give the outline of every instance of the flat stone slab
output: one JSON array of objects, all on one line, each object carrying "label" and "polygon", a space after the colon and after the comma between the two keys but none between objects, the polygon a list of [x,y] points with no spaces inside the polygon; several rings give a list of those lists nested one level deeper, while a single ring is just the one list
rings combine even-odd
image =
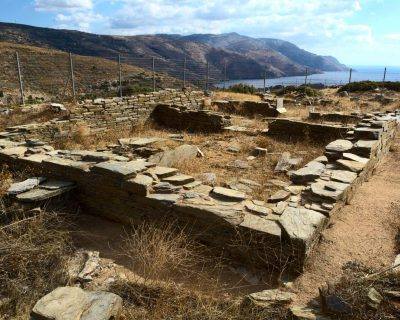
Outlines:
[{"label": "flat stone slab", "polygon": [[249,211],[258,215],[262,215],[265,216],[272,213],[272,209],[268,208],[267,207],[254,204],[254,203],[249,202],[245,204],[246,209]]},{"label": "flat stone slab", "polygon": [[343,153],[343,158],[346,160],[350,160],[360,162],[366,164],[371,159],[367,158],[361,157],[357,155],[350,153]]},{"label": "flat stone slab", "polygon": [[133,147],[135,148],[150,145],[157,142],[163,141],[167,140],[166,139],[154,137],[150,138],[146,138],[132,139],[131,138],[128,144]]},{"label": "flat stone slab", "polygon": [[213,194],[224,199],[234,201],[241,201],[247,199],[247,197],[245,193],[239,191],[226,188],[222,187],[214,187],[212,190],[212,194]]},{"label": "flat stone slab", "polygon": [[300,306],[292,306],[290,309],[290,316],[291,316],[293,320],[335,320],[327,316],[322,315],[319,311],[309,308]]},{"label": "flat stone slab", "polygon": [[330,152],[344,152],[349,150],[353,147],[353,143],[351,141],[342,139],[338,139],[328,144],[325,149]]},{"label": "flat stone slab", "polygon": [[357,174],[351,171],[341,170],[333,170],[331,176],[331,180],[338,181],[338,182],[351,183],[357,178]]},{"label": "flat stone slab", "polygon": [[275,236],[280,238],[281,236],[281,229],[276,221],[269,220],[264,217],[257,216],[252,214],[245,214],[243,218],[243,220],[240,224],[240,227],[246,228],[251,230],[255,230],[263,233]]},{"label": "flat stone slab", "polygon": [[77,287],[59,287],[43,297],[37,302],[33,308],[31,316],[33,320],[104,320],[117,319],[122,309],[122,299],[117,295],[112,293],[101,291],[86,291]]},{"label": "flat stone slab", "polygon": [[187,184],[192,182],[195,181],[194,177],[188,175],[181,174],[177,175],[171,176],[163,179],[161,180],[170,183],[174,185],[178,185],[179,186]]},{"label": "flat stone slab", "polygon": [[361,162],[343,159],[340,159],[336,161],[340,166],[347,170],[354,172],[360,172],[364,169],[365,165],[365,163],[361,163]]},{"label": "flat stone slab", "polygon": [[40,188],[33,189],[23,193],[19,194],[16,196],[17,200],[21,201],[22,202],[32,202],[48,200],[49,199],[58,196],[67,192],[74,188],[76,186],[70,186],[72,187],[68,187],[62,188],[49,190]]},{"label": "flat stone slab", "polygon": [[156,166],[150,169],[149,168],[149,172],[156,175],[160,179],[172,176],[178,173],[178,169],[174,168],[160,166]]},{"label": "flat stone slab", "polygon": [[127,179],[135,177],[138,173],[147,169],[146,162],[141,160],[136,160],[132,161],[126,162],[111,161],[99,163],[92,167],[91,171],[114,176],[118,178]]},{"label": "flat stone slab", "polygon": [[268,202],[272,203],[276,203],[278,202],[283,201],[289,198],[291,194],[288,191],[284,190],[279,190],[271,196],[268,200]]},{"label": "flat stone slab", "polygon": [[[337,189],[335,190],[331,190],[334,188],[329,188],[329,182],[316,182],[311,185],[311,193],[319,197],[330,201],[335,202],[341,198],[344,192],[344,190]],[[333,181],[332,181],[330,185],[332,185]]]},{"label": "flat stone slab", "polygon": [[57,190],[63,188],[73,187],[75,182],[56,180],[49,180],[45,182],[41,184],[40,184],[39,188],[49,190]]},{"label": "flat stone slab", "polygon": [[300,240],[308,243],[313,237],[317,228],[321,227],[326,219],[326,217],[321,213],[311,210],[303,208],[299,208],[287,207],[279,218],[279,222],[286,234],[293,240]]},{"label": "flat stone slab", "polygon": [[259,307],[266,308],[279,305],[283,305],[291,303],[295,297],[295,294],[290,292],[286,292],[279,289],[271,289],[269,290],[265,290],[258,292],[252,293],[246,296],[246,300],[254,306]]},{"label": "flat stone slab", "polygon": [[325,169],[325,165],[319,162],[315,161],[311,161],[304,167],[299,169],[299,170],[292,172],[291,176],[290,177],[293,182],[297,184],[302,184],[313,181],[319,177]]},{"label": "flat stone slab", "polygon": [[188,161],[194,159],[200,155],[200,151],[198,147],[194,145],[182,145],[172,150],[169,150],[155,154],[149,158],[149,161],[155,163],[160,166],[171,167],[183,161]]},{"label": "flat stone slab", "polygon": [[19,146],[15,147],[13,147],[0,150],[0,154],[6,155],[7,156],[16,157],[20,157],[24,156],[25,152],[27,151],[27,147]]},{"label": "flat stone slab", "polygon": [[151,194],[147,196],[148,198],[156,200],[163,202],[167,204],[171,204],[175,203],[180,199],[180,195],[178,194],[173,194],[169,193],[165,194],[154,193],[156,194]]},{"label": "flat stone slab", "polygon": [[30,190],[36,187],[37,186],[42,182],[46,180],[46,178],[44,177],[34,177],[25,180],[21,182],[13,183],[7,191],[8,195],[16,195]]}]

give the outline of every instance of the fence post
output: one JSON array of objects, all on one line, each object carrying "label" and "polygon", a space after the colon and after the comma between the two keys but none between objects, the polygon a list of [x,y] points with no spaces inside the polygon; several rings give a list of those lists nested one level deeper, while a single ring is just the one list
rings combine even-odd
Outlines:
[{"label": "fence post", "polygon": [[306,68],[305,71],[305,83],[303,84],[307,85],[308,70],[308,68]]},{"label": "fence post", "polygon": [[183,71],[183,88],[186,88],[186,67],[187,61],[185,56],[184,60]]},{"label": "fence post", "polygon": [[24,93],[22,78],[20,64],[19,55],[17,51],[16,53],[16,59],[17,65],[18,77],[20,90],[21,100],[22,105],[24,105],[25,104]]},{"label": "fence post", "polygon": [[118,54],[118,59],[119,75],[119,93],[121,98],[123,97],[122,86],[122,71],[121,60],[121,56],[122,55]]},{"label": "fence post", "polygon": [[153,56],[152,61],[152,68],[153,84],[153,92],[157,91],[156,90],[156,86],[155,73],[155,59]]},{"label": "fence post", "polygon": [[266,92],[266,70],[265,68],[264,72],[263,87],[263,91],[265,95]]},{"label": "fence post", "polygon": [[209,64],[207,60],[206,67],[206,78],[205,87],[205,91],[208,91],[209,73]]},{"label": "fence post", "polygon": [[387,69],[386,66],[384,69],[383,82],[384,83],[386,79],[386,75]]},{"label": "fence post", "polygon": [[226,89],[226,85],[227,77],[226,78],[227,74],[227,64],[225,60],[224,63],[224,76],[223,87],[224,91]]},{"label": "fence post", "polygon": [[353,69],[351,68],[350,67],[349,74],[349,79],[348,83],[351,83],[352,77],[352,73]]},{"label": "fence post", "polygon": [[75,102],[76,98],[75,81],[74,76],[74,68],[73,63],[72,54],[70,51],[69,55],[70,65],[70,74],[72,85],[72,89],[73,99]]}]

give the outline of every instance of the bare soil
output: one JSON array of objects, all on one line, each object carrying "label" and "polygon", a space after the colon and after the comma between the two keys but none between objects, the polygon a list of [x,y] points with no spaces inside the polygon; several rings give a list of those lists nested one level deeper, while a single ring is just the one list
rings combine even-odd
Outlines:
[{"label": "bare soil", "polygon": [[350,205],[345,206],[337,215],[331,218],[329,226],[323,233],[321,241],[307,263],[305,271],[295,282],[295,289],[298,293],[296,304],[307,304],[310,300],[318,295],[318,288],[327,283],[331,283],[339,279],[343,273],[342,268],[347,261],[358,261],[371,268],[382,269],[391,265],[396,254],[396,246],[395,242],[396,230],[394,220],[398,219],[392,205],[400,203],[400,173],[397,168],[400,160],[400,140],[397,136],[393,150],[379,167],[369,181],[364,183],[357,191]]}]

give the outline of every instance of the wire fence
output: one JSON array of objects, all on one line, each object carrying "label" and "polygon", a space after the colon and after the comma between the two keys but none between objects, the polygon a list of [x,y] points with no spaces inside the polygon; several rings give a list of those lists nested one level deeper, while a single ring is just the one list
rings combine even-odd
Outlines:
[{"label": "wire fence", "polygon": [[320,74],[308,74],[307,69],[304,75],[288,77],[274,78],[266,71],[261,73],[259,79],[229,79],[238,74],[237,70],[244,67],[240,63],[213,61],[198,61],[190,59],[166,59],[150,57],[134,57],[127,55],[104,56],[98,57],[75,55],[62,52],[47,52],[38,50],[36,51],[21,51],[10,54],[0,54],[0,67],[3,71],[0,75],[0,98],[3,104],[14,103],[30,103],[42,100],[53,100],[62,101],[111,96],[129,96],[133,94],[150,92],[168,88],[192,88],[202,90],[224,89],[239,83],[249,84],[261,91],[265,91],[272,87],[281,86],[295,86],[315,84],[326,86],[334,86],[341,85],[354,81],[368,80],[379,81],[400,81],[400,69],[380,68],[372,70],[352,70],[337,72],[327,72]]}]

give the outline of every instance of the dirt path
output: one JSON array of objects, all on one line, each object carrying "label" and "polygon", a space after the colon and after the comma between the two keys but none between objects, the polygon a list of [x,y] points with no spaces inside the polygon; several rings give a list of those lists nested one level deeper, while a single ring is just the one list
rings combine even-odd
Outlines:
[{"label": "dirt path", "polygon": [[319,287],[328,281],[332,281],[340,277],[343,265],[349,261],[359,261],[369,266],[377,268],[388,266],[393,262],[395,254],[395,245],[394,241],[396,231],[392,224],[395,214],[392,204],[400,205],[400,137],[398,137],[395,144],[394,149],[377,169],[374,175],[358,189],[351,204],[346,206],[335,216],[331,220],[330,227],[323,232],[322,240],[316,250],[307,263],[305,273],[296,280],[295,288],[298,293],[298,304],[306,304],[313,298],[317,296]]}]

